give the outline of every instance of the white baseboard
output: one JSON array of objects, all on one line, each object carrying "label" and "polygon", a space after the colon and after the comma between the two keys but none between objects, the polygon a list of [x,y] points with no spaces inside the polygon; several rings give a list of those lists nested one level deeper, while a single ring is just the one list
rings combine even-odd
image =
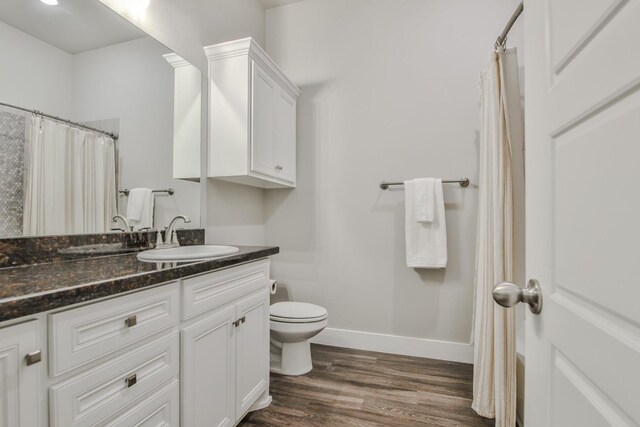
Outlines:
[{"label": "white baseboard", "polygon": [[310,341],[314,343],[340,347],[419,357],[467,363],[473,363],[473,348],[468,344],[435,340],[391,335],[331,328],[327,328]]}]

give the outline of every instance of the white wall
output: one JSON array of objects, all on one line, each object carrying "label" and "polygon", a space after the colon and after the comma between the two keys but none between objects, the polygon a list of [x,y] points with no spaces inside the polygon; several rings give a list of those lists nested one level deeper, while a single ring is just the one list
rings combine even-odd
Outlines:
[{"label": "white wall", "polygon": [[[88,121],[118,118],[120,128],[118,145],[120,161],[120,188],[146,187],[156,189],[175,188],[175,195],[157,194],[155,198],[155,227],[162,228],[176,215],[185,214],[191,217],[192,223],[183,227],[198,227],[200,223],[200,183],[173,179],[173,104],[174,68],[161,56],[170,50],[149,36],[140,39],[74,55],[74,117],[80,121]],[[119,212],[126,213],[126,197],[119,197]]]},{"label": "white wall", "polygon": [[[206,73],[207,66],[203,46],[219,43],[249,36],[264,45],[265,35],[265,9],[259,0],[186,0],[178,2],[171,0],[153,0],[145,11],[137,13],[126,6],[132,2],[126,0],[99,0],[113,9]],[[264,244],[264,190],[213,180],[203,180],[201,192],[203,225],[206,229],[206,243]],[[206,142],[208,116],[207,97],[203,95],[203,142]],[[201,158],[206,172],[206,144],[203,144],[203,152]],[[203,77],[203,94],[208,91],[207,79]]]},{"label": "white wall", "polygon": [[69,117],[72,111],[73,58],[70,54],[31,36],[0,21],[0,101],[31,109],[35,109],[50,114]]},{"label": "white wall", "polygon": [[[328,308],[330,327],[335,328],[468,344],[471,330],[477,203],[479,108],[478,78],[496,38],[517,4],[510,0],[309,0],[267,10],[267,51],[291,79],[303,90],[298,102],[298,187],[294,190],[272,190],[266,193],[266,243],[281,246],[281,254],[273,258],[272,276],[287,286],[295,300],[317,303]],[[382,180],[398,180],[426,176],[453,178],[468,176],[473,184],[465,190],[455,185],[445,185],[449,263],[446,270],[415,270],[406,268],[404,257],[404,194],[403,190],[381,191],[377,184]]]},{"label": "white wall", "polygon": [[130,0],[99,0],[114,10],[185,59],[202,70],[206,70],[206,59],[202,47],[208,45],[250,36],[262,44],[265,36],[265,9],[259,0],[152,0],[146,9],[132,8],[138,2]]}]

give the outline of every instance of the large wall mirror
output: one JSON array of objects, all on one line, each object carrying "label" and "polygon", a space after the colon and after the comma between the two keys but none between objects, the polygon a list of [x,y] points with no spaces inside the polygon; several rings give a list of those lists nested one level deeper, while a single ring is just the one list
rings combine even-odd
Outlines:
[{"label": "large wall mirror", "polygon": [[[0,4],[0,219],[0,238],[29,236],[117,232],[125,229],[125,220],[112,221],[115,215],[122,215],[134,230],[161,229],[177,214],[186,214],[193,220],[184,227],[200,227],[199,149],[200,145],[200,72],[157,41],[96,0],[3,0]],[[174,139],[182,140],[181,149],[174,149]]]}]

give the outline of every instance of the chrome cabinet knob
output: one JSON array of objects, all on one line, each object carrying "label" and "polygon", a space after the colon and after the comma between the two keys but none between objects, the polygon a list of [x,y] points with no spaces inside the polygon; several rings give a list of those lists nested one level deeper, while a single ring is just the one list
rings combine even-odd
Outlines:
[{"label": "chrome cabinet knob", "polygon": [[542,309],[542,293],[539,283],[535,278],[528,281],[527,288],[522,289],[510,282],[503,282],[494,286],[492,294],[495,302],[504,307],[509,308],[515,306],[518,302],[523,302],[529,305],[530,311],[534,314],[539,314]]},{"label": "chrome cabinet knob", "polygon": [[26,364],[28,366],[38,363],[42,360],[41,357],[41,350],[38,350],[33,352],[29,353],[25,356]]},{"label": "chrome cabinet knob", "polygon": [[125,381],[127,388],[131,388],[133,386],[137,383],[137,374],[133,374],[125,378]]},{"label": "chrome cabinet knob", "polygon": [[127,327],[129,327],[129,328],[134,326],[137,325],[137,315],[133,315],[124,320]]}]

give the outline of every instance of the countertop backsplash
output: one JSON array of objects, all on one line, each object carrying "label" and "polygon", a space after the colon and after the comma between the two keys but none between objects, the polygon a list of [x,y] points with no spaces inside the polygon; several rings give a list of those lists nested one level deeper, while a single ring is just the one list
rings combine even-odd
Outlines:
[{"label": "countertop backsplash", "polygon": [[[61,261],[66,261],[81,258],[110,255],[139,251],[155,247],[156,231],[151,231],[72,235],[63,235],[32,237],[21,237],[0,239],[0,269],[4,268]],[[185,229],[177,231],[181,245],[195,245],[204,244],[204,229]]]}]

